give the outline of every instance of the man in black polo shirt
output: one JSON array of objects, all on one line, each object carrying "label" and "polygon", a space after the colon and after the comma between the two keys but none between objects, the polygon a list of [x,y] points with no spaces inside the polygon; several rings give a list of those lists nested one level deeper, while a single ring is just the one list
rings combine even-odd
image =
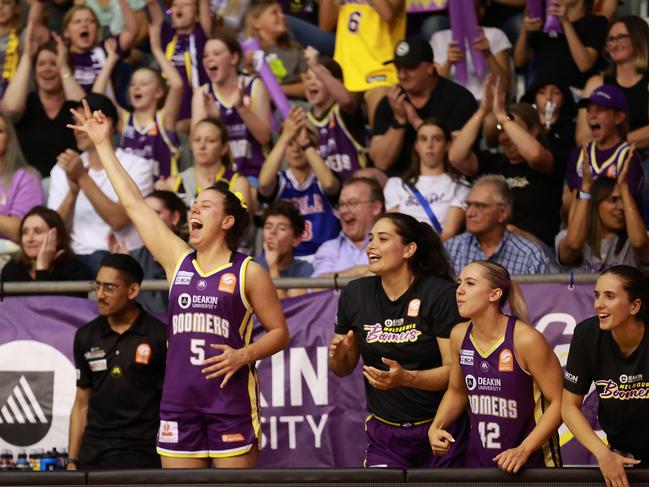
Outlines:
[{"label": "man in black polo shirt", "polygon": [[160,461],[156,451],[156,437],[159,424],[159,410],[166,358],[166,326],[143,310],[135,301],[140,291],[143,272],[136,260],[126,254],[111,254],[103,260],[96,277],[96,296],[100,316],[77,330],[74,341],[74,354],[77,373],[77,391],[70,418],[69,447],[69,469],[97,470],[102,469],[160,468]]},{"label": "man in black polo shirt", "polygon": [[424,120],[433,117],[440,119],[451,132],[459,131],[476,110],[478,105],[472,94],[464,87],[438,75],[435,69],[432,49],[429,43],[422,39],[413,37],[399,42],[395,48],[395,55],[392,61],[396,66],[400,84],[392,87],[386,96],[379,102],[375,114],[369,153],[376,167],[383,170],[390,176],[400,176],[410,165],[417,129]]}]

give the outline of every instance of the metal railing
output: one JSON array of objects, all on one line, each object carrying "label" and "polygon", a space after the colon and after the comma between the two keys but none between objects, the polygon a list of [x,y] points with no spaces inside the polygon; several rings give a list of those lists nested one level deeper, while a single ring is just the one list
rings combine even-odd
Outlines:
[{"label": "metal railing", "polygon": [[[0,288],[0,295],[9,296],[15,294],[55,294],[81,292],[91,292],[91,281],[49,281],[47,282],[3,282]],[[308,288],[312,289],[341,288],[358,277],[341,277],[291,278],[280,278],[272,280],[276,287],[281,289],[292,288]],[[567,284],[571,283],[595,282],[598,276],[597,274],[546,274],[542,275],[525,275],[513,277],[518,283],[560,283]],[[168,291],[168,283],[164,280],[145,280],[142,284],[142,291]]]}]

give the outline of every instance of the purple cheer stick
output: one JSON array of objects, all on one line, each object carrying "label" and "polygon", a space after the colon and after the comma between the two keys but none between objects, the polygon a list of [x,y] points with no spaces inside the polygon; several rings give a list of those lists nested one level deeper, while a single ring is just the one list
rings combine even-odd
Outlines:
[{"label": "purple cheer stick", "polygon": [[[466,50],[466,37],[464,29],[463,14],[461,2],[457,0],[448,2],[448,7],[450,18],[452,35],[453,40],[457,42],[458,47],[464,51]],[[468,78],[467,64],[465,59],[454,64],[455,72],[455,77],[460,84],[466,85]]]},{"label": "purple cheer stick", "polygon": [[[551,37],[556,37],[560,34],[563,34],[563,29],[559,17],[555,15],[551,15],[547,14],[544,26],[543,31]],[[548,7],[557,5],[557,3],[553,0],[547,2]]]},{"label": "purple cheer stick", "polygon": [[291,104],[281,88],[265,59],[263,51],[256,37],[251,37],[240,41],[241,47],[244,53],[253,51],[253,66],[264,83],[275,106],[283,118],[286,118],[291,108]]},{"label": "purple cheer stick", "polygon": [[542,4],[542,0],[527,0],[527,17],[532,18],[538,18],[542,19],[544,14]]},{"label": "purple cheer stick", "polygon": [[481,78],[486,70],[486,60],[483,52],[473,48],[473,42],[476,37],[480,36],[480,30],[478,26],[474,0],[464,0],[464,33],[467,38],[468,43],[470,47],[472,61],[477,75]]}]

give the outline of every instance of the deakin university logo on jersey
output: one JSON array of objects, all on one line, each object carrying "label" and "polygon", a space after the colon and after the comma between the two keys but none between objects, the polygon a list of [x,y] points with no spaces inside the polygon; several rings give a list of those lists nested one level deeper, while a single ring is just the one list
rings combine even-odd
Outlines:
[{"label": "deakin university logo on jersey", "polygon": [[27,446],[36,443],[45,437],[51,427],[54,383],[54,371],[0,371],[0,437],[7,442],[17,446]]}]

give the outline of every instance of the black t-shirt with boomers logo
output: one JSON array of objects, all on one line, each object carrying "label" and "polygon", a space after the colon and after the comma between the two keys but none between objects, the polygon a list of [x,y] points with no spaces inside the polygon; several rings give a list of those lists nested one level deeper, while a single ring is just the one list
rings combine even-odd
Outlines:
[{"label": "black t-shirt with boomers logo", "polygon": [[[343,290],[339,302],[335,332],[342,335],[353,329],[358,338],[362,358],[365,364],[384,370],[389,369],[380,359],[384,357],[395,360],[404,368],[410,370],[425,370],[439,367],[442,362],[436,338],[448,339],[453,326],[462,320],[458,313],[455,297],[455,284],[435,277],[417,279],[403,295],[393,302],[387,297],[382,287],[380,277],[368,277],[353,281]],[[433,418],[443,393],[404,387],[400,387],[385,391],[377,391],[365,381],[368,409],[374,414],[388,421],[401,422],[415,422]]]},{"label": "black t-shirt with boomers logo", "polygon": [[639,467],[647,469],[649,460],[649,336],[645,325],[645,332],[639,345],[628,358],[623,356],[610,331],[604,331],[599,328],[599,319],[593,316],[577,325],[572,339],[564,377],[564,388],[575,394],[586,395],[594,380],[599,398],[598,420],[607,437],[609,444],[614,448],[623,452],[633,454],[635,458],[643,460]]}]

